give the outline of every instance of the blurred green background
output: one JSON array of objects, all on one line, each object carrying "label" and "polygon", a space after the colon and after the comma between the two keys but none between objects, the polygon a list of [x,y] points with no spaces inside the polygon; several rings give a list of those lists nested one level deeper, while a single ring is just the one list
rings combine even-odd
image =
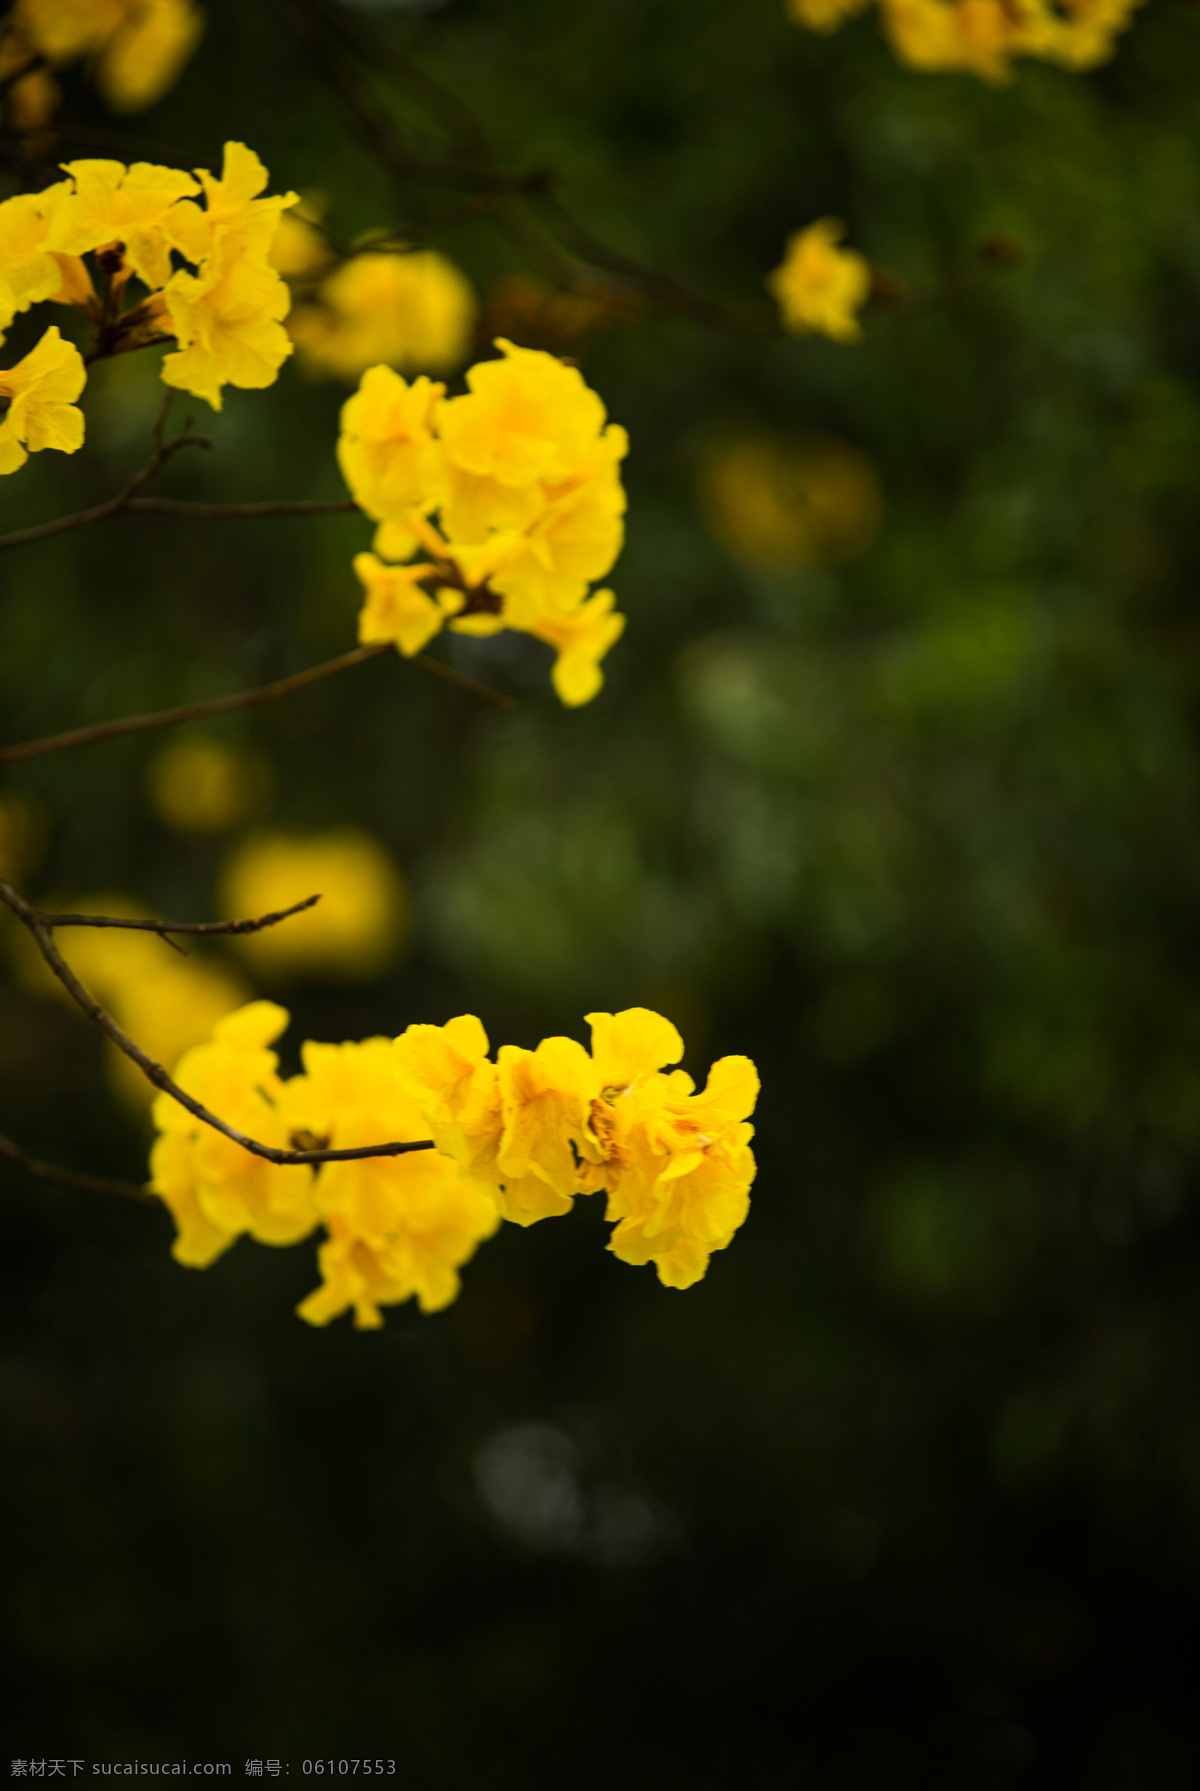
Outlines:
[{"label": "blurred green background", "polygon": [[[519,637],[438,643],[438,654],[520,700],[503,713],[390,658],[211,731],[274,768],[272,825],[308,832],[352,822],[382,840],[406,876],[414,914],[407,954],[375,982],[293,981],[290,1039],[359,1037],[474,1011],[497,1043],[582,1031],[583,1012],[645,1003],[681,1025],[696,1074],[724,1051],[751,1053],[763,1073],[752,1217],[700,1286],[680,1295],[607,1256],[599,1207],[485,1244],[447,1313],[393,1310],[382,1334],[308,1330],[291,1311],[315,1281],[313,1251],[242,1244],[202,1275],[173,1265],[167,1217],[3,1176],[1,1395],[13,1755],[224,1758],[389,1755],[404,1785],[732,1790],[1012,1786],[1175,1791],[1200,1783],[1197,1586],[1200,1569],[1200,788],[1200,14],[1181,0],[1150,0],[1108,65],[1086,78],[1031,64],[1006,89],[899,67],[869,17],[824,40],[787,24],[779,0],[452,0],[438,8],[379,3],[347,13],[470,103],[507,168],[553,167],[572,210],[615,246],[711,297],[758,308],[788,232],[831,212],[890,281],[857,346],[729,329],[647,305],[570,347],[630,439],[628,543],[612,580],[630,622],[595,703],[568,714],[549,691],[547,649]],[[245,687],[352,646],[363,520],[196,524],[142,516],[7,554],[0,628],[5,739]],[[465,195],[389,180],[363,148],[295,13],[213,0],[206,38],[175,90],[138,120],[114,120],[73,73],[47,162],[85,152],[213,165],[227,136],[251,143],[282,186],[324,191],[340,238],[388,224],[413,238]],[[45,823],[32,894],[118,889],[173,916],[209,916],[230,837],[173,833],[147,800],[154,735],[28,764],[4,779]],[[820,435],[865,455],[882,491],[883,526],[854,556],[758,569],[717,540],[698,492],[723,441]],[[13,974],[0,994],[0,1128],[56,1162],[141,1179],[148,1133],[110,1094],[97,1038]],[[287,368],[274,389],[192,406],[218,451],[177,458],[156,490],[210,500],[343,495],[332,451],[344,390]],[[0,527],[15,528],[105,498],[142,462],[159,390],[154,352],[94,370],[83,453],[40,457],[0,490]],[[479,215],[428,235],[487,295],[526,265],[509,216]],[[418,132],[442,128],[413,85],[379,63],[374,96]],[[29,177],[9,136],[10,190]]]}]

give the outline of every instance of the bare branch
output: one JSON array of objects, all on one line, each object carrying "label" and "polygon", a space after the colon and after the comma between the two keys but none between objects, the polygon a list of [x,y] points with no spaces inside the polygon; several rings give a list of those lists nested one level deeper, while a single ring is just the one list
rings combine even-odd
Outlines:
[{"label": "bare branch", "polygon": [[279,500],[259,502],[225,504],[152,497],[135,499],[125,507],[132,514],[160,514],[202,520],[247,520],[277,518],[361,514],[358,505],[351,500]]},{"label": "bare branch", "polygon": [[496,707],[510,709],[516,706],[516,699],[479,682],[445,662],[423,653],[413,656],[413,663],[442,680]]},{"label": "bare branch", "polygon": [[174,1082],[166,1068],[144,1052],[82,984],[55,946],[50,925],[11,885],[0,878],[0,901],[4,902],[30,932],[50,970],[92,1022],[139,1067],[153,1086],[168,1094],[194,1116],[247,1151],[277,1165],[286,1166],[398,1156],[415,1151],[435,1148],[432,1140],[388,1142],[354,1148],[294,1151],[266,1145],[231,1126]]},{"label": "bare branch", "polygon": [[[205,700],[162,711],[108,721],[0,749],[0,767],[38,757],[133,734],[188,723],[272,701],[393,650],[389,641],[363,646],[285,678],[232,695]],[[426,654],[417,654],[411,662],[497,707],[512,708],[516,700],[496,691]]]},{"label": "bare branch", "polygon": [[78,927],[148,931],[163,936],[167,943],[172,943],[168,935],[179,933],[194,936],[243,936],[274,926],[291,917],[312,908],[322,898],[318,892],[284,909],[251,919],[208,922],[174,922],[155,919],[92,915],[39,913],[40,922],[51,928]]},{"label": "bare branch", "polygon": [[[133,505],[137,494],[181,448],[192,446],[211,448],[213,443],[208,438],[190,433],[190,428],[185,426],[184,432],[164,443],[156,440],[155,451],[147,462],[116,495],[98,505],[49,522],[0,536],[0,550],[25,545],[107,520],[124,512]],[[161,420],[166,408],[155,425],[156,438],[161,430]]]},{"label": "bare branch", "polygon": [[358,648],[302,672],[247,691],[155,712],[95,724],[0,750],[0,766],[136,733],[204,719],[277,699],[389,651],[390,643],[380,643]]},{"label": "bare branch", "polygon": [[135,1184],[118,1180],[93,1176],[48,1163],[34,1157],[0,1133],[0,1155],[36,1179],[76,1191],[102,1194],[133,1200],[143,1204],[161,1205],[159,1197],[148,1190]]}]

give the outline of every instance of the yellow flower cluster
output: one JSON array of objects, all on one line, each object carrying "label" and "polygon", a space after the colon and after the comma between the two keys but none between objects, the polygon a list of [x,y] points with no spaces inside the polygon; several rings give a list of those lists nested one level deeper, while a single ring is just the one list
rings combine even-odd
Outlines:
[{"label": "yellow flower cluster", "polygon": [[655,1265],[662,1284],[685,1289],[703,1277],[712,1252],[726,1246],[746,1216],[755,1165],[748,1145],[759,1080],[749,1059],[731,1056],[716,1063],[701,1094],[683,1071],[663,1072],[684,1050],[670,1022],[644,1008],[590,1016],[592,1051],[567,1038],[545,1039],[535,1051],[504,1045],[493,1063],[479,1019],[465,1015],[442,1026],[413,1025],[398,1040],[303,1046],[303,1073],[283,1081],[271,1045],[288,1021],[284,1009],[257,1001],[220,1021],[212,1040],[187,1054],[176,1072],[181,1085],[232,1124],[267,1144],[312,1151],[433,1138],[435,1149],[308,1166],[275,1166],[246,1152],[162,1094],[153,1107],[160,1134],[151,1156],[152,1186],[170,1208],[178,1229],[174,1256],[192,1266],[207,1266],[242,1233],[275,1244],[291,1243],[322,1225],[328,1235],[318,1254],[323,1283],[297,1310],[317,1325],[352,1309],[359,1328],[381,1324],[379,1307],[415,1297],[424,1311],[438,1310],[457,1296],[460,1268],[504,1217],[523,1225],[570,1211],[575,1195],[605,1190],[614,1230],[608,1247],[624,1262]]},{"label": "yellow flower cluster", "polygon": [[45,122],[58,104],[57,85],[48,71],[87,57],[96,83],[106,104],[116,112],[136,112],[150,105],[171,86],[194,49],[203,30],[204,16],[191,0],[17,0],[6,18],[0,41],[0,78],[14,76],[8,98],[12,119],[19,129],[31,129]]},{"label": "yellow flower cluster", "polygon": [[373,553],[359,554],[354,565],[367,594],[358,629],[362,642],[390,641],[411,657],[444,627],[480,637],[507,628],[531,634],[557,650],[552,680],[562,702],[573,707],[592,699],[602,684],[600,661],[625,627],[610,590],[588,593],[589,585],[609,571],[622,545],[625,498],[618,466],[628,446],[624,429],[606,422],[604,406],[576,369],[544,351],[524,349],[500,339],[501,357],[471,367],[465,395],[447,399],[444,387],[422,376],[411,383],[385,365],[369,369],[342,412],[338,459],[355,501],[378,524]]},{"label": "yellow flower cluster", "polygon": [[855,251],[837,247],[845,229],[836,218],[823,218],[789,237],[783,263],[766,280],[780,307],[785,329],[794,334],[822,333],[843,344],[858,340],[862,332],[856,316],[870,294],[871,274],[869,263]]},{"label": "yellow flower cluster", "polygon": [[608,1247],[622,1260],[639,1265],[653,1261],[663,1284],[682,1289],[703,1278],[712,1252],[727,1246],[747,1214],[755,1164],[748,1145],[759,1084],[754,1065],[745,1057],[724,1057],[714,1065],[702,1094],[684,1071],[661,1072],[684,1055],[681,1037],[668,1019],[636,1007],[615,1015],[591,1014],[592,1051],[567,1038],[547,1038],[534,1050],[502,1045],[493,1064],[481,1022],[467,1015],[442,1026],[413,1025],[395,1042],[400,1078],[415,1099],[439,1149],[454,1159],[469,1182],[490,1194],[502,1216],[523,1226],[570,1210],[575,1194],[606,1190],[609,1219],[618,1221]]},{"label": "yellow flower cluster", "polygon": [[[163,360],[163,381],[205,398],[219,410],[224,384],[253,388],[271,385],[292,348],[282,322],[291,302],[287,286],[268,261],[281,210],[295,202],[295,195],[262,197],[269,175],[257,155],[240,143],[227,143],[221,177],[146,164],[87,159],[63,165],[67,178],[38,193],[18,195],[0,204],[0,331],[7,328],[15,314],[45,300],[68,305],[86,313],[98,326],[100,355],[113,355],[174,338],[178,348]],[[18,366],[0,373],[0,393],[12,401],[0,430],[0,471],[14,471],[31,452],[48,446],[74,452],[83,440],[83,416],[74,406],[86,377],[81,355],[52,327]],[[84,259],[94,254],[101,294]],[[124,303],[132,282],[143,288],[132,304]]]},{"label": "yellow flower cluster", "polygon": [[[1140,0],[879,0],[884,29],[898,58],[914,68],[929,71],[965,71],[997,85],[1011,78],[1013,58],[1031,56],[1077,70],[1094,68],[1112,55],[1116,38],[1127,26]],[[830,33],[869,4],[869,0],[786,0],[789,16],[813,30]]]}]

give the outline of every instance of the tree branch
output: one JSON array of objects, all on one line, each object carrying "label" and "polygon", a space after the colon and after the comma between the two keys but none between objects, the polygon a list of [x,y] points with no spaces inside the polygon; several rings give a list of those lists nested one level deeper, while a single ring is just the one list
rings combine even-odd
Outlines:
[{"label": "tree branch", "polygon": [[173,393],[168,392],[155,424],[155,450],[146,463],[117,494],[98,505],[49,522],[0,536],[0,550],[25,545],[107,520],[135,506],[136,495],[167,463],[177,451],[186,446],[212,447],[210,439],[190,433],[190,421],[179,435],[166,442],[161,441],[161,424]]},{"label": "tree branch", "polygon": [[154,919],[72,914],[51,914],[40,910],[40,919],[48,928],[79,927],[149,931],[164,937],[176,933],[194,936],[241,936],[261,931],[313,907],[322,898],[318,892],[284,909],[251,919],[211,922],[175,922]]},{"label": "tree branch", "polygon": [[0,878],[0,901],[4,902],[30,932],[50,970],[92,1022],[139,1067],[153,1086],[168,1094],[195,1117],[252,1154],[280,1166],[305,1165],[383,1157],[393,1157],[435,1147],[432,1140],[394,1141],[354,1148],[295,1151],[266,1145],[229,1125],[177,1084],[163,1066],[143,1051],[83,985],[56,948],[48,919],[24,900],[12,886]]},{"label": "tree branch", "polygon": [[0,767],[44,755],[137,733],[204,719],[277,699],[389,651],[390,643],[378,643],[356,649],[286,678],[242,692],[150,713],[95,724],[0,750]]},{"label": "tree branch", "polygon": [[148,1190],[132,1183],[89,1175],[46,1163],[34,1157],[0,1133],[0,1156],[17,1166],[36,1179],[77,1191],[103,1194],[134,1200],[143,1204],[162,1205],[159,1197]]},{"label": "tree branch", "polygon": [[[285,678],[238,693],[155,712],[103,722],[0,749],[0,767],[38,757],[133,734],[188,723],[272,701],[393,650],[390,641],[363,646]],[[512,708],[516,699],[482,684],[427,654],[417,654],[412,662],[446,681],[498,707]]]},{"label": "tree branch", "polygon": [[[169,515],[200,520],[230,520],[361,514],[354,500],[278,500],[259,502],[220,504],[151,497],[134,499],[125,507],[129,513]],[[7,544],[6,538],[0,537],[0,547]]]}]

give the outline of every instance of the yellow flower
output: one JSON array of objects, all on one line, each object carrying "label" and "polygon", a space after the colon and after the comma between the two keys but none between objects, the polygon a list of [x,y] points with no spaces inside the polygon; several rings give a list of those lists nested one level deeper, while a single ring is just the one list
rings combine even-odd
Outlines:
[{"label": "yellow flower", "polygon": [[681,1059],[684,1053],[683,1041],[677,1029],[670,1021],[651,1010],[638,1007],[625,1010],[615,1015],[597,1012],[585,1016],[591,1032],[591,1053],[601,1087],[608,1098],[627,1092],[634,1085]]},{"label": "yellow flower", "polygon": [[256,153],[240,142],[229,141],[224,144],[222,172],[220,178],[201,168],[195,171],[203,189],[206,203],[203,210],[191,199],[181,205],[171,220],[181,249],[188,259],[197,264],[220,254],[225,267],[242,257],[278,278],[267,264],[282,211],[298,203],[299,196],[294,193],[261,197],[270,176]]},{"label": "yellow flower", "polygon": [[615,424],[609,428],[575,479],[547,489],[544,506],[519,534],[489,581],[505,598],[505,621],[512,627],[529,628],[543,615],[566,615],[576,611],[592,581],[606,575],[623,546],[625,498],[617,464],[627,451],[627,433]]},{"label": "yellow flower", "polygon": [[315,301],[294,313],[290,326],[302,366],[312,373],[351,380],[379,362],[408,371],[444,371],[459,366],[467,353],[478,309],[474,291],[460,271],[434,250],[401,253],[368,251],[350,257],[322,282]]},{"label": "yellow flower", "polygon": [[578,1180],[572,1147],[599,1153],[588,1129],[591,1101],[600,1092],[593,1064],[581,1045],[565,1037],[546,1040],[533,1052],[508,1045],[500,1048],[498,1065],[487,1060],[488,1038],[475,1016],[462,1016],[441,1027],[414,1024],[395,1043],[395,1059],[401,1083],[416,1104],[439,1150],[452,1159],[473,1185],[489,1194],[502,1216],[523,1226],[569,1211]]},{"label": "yellow flower", "polygon": [[34,304],[55,297],[63,283],[65,257],[58,252],[57,238],[72,189],[64,180],[36,194],[18,194],[0,204],[0,290],[6,302],[5,326],[15,311],[21,311]]},{"label": "yellow flower", "polygon": [[270,268],[241,253],[236,240],[217,249],[197,276],[181,269],[170,278],[163,295],[180,350],[165,357],[161,373],[164,382],[206,399],[217,410],[222,409],[222,385],[229,384],[250,390],[271,386],[293,347],[282,325],[291,301],[287,285]]},{"label": "yellow flower", "polygon": [[74,182],[74,195],[60,205],[53,243],[64,251],[76,256],[110,243],[121,242],[126,263],[152,290],[165,286],[172,273],[171,250],[176,244],[172,223],[180,217],[176,202],[198,191],[197,183],[187,172],[140,162],[129,167],[114,160],[80,160],[63,166]]},{"label": "yellow flower", "polygon": [[[324,1285],[302,1303],[297,1312],[312,1324],[323,1324],[353,1306],[356,1326],[370,1329],[383,1323],[378,1307],[416,1297],[422,1311],[433,1312],[452,1302],[459,1290],[459,1268],[500,1224],[494,1202],[465,1180],[449,1157],[427,1150],[390,1158],[374,1158],[321,1165],[314,1189],[314,1201],[330,1234],[318,1253]],[[391,1043],[382,1038],[338,1045],[307,1043],[303,1048],[304,1073],[285,1084],[281,1109],[295,1136],[320,1141],[322,1148],[349,1148],[377,1142],[418,1140],[430,1136],[416,1102],[401,1086]]]},{"label": "yellow flower", "polygon": [[825,218],[790,236],[783,264],[768,277],[767,284],[780,304],[785,328],[794,333],[821,332],[843,343],[857,340],[861,333],[855,314],[867,299],[870,287],[870,264],[856,252],[835,247],[845,228],[834,218]]},{"label": "yellow flower", "polygon": [[625,617],[613,610],[615,599],[612,590],[603,590],[593,594],[572,613],[564,616],[544,616],[529,624],[528,632],[554,647],[557,655],[551,674],[554,687],[564,705],[574,707],[590,701],[602,687],[603,677],[599,662],[624,631]]},{"label": "yellow flower", "polygon": [[188,0],[19,0],[12,14],[12,28],[53,65],[60,66],[86,55],[95,56],[95,78],[105,100],[113,110],[131,112],[148,107],[172,85],[203,31],[203,14]]},{"label": "yellow flower", "polygon": [[11,473],[25,463],[29,453],[52,448],[69,453],[77,451],[84,439],[84,417],[73,401],[79,397],[86,380],[86,369],[77,348],[62,339],[56,325],[45,332],[37,346],[12,369],[0,370],[0,399],[9,399],[7,413],[0,424],[0,474]]},{"label": "yellow flower", "polygon": [[[277,1166],[247,1151],[193,1116],[169,1095],[160,1093],[154,1101],[153,1117],[160,1134],[151,1152],[152,1187],[170,1208],[179,1232],[172,1252],[180,1263],[205,1268],[244,1232],[268,1244],[290,1244],[311,1233],[319,1219],[312,1201],[312,1170],[305,1166]],[[286,1010],[263,1001],[246,1005],[218,1022],[211,1040],[188,1051],[175,1074],[180,1086],[237,1129],[263,1143],[287,1149],[290,1143],[280,1104],[283,1091],[276,1054],[267,1048],[289,1023]]]},{"label": "yellow flower", "polygon": [[168,827],[183,833],[217,833],[244,821],[268,804],[275,780],[269,760],[251,748],[204,737],[180,740],[162,749],[150,763],[147,773],[148,794],[155,812]]},{"label": "yellow flower", "polygon": [[337,453],[339,466],[356,503],[373,519],[403,522],[414,511],[429,503],[431,466],[429,455],[444,387],[420,376],[411,384],[387,366],[375,366],[365,372],[358,390],[342,407]]},{"label": "yellow flower", "polygon": [[577,1154],[599,1153],[589,1131],[590,1105],[600,1090],[593,1062],[580,1044],[568,1038],[549,1038],[532,1051],[504,1045],[498,1053],[498,1087],[504,1124],[497,1144],[495,1197],[502,1216],[524,1226],[569,1211],[579,1184]]},{"label": "yellow flower", "polygon": [[358,635],[361,643],[392,641],[407,658],[418,654],[462,603],[461,594],[442,591],[431,597],[416,582],[434,573],[431,565],[402,566],[385,565],[372,553],[360,553],[354,558],[354,568],[368,595],[359,617]]},{"label": "yellow flower", "polygon": [[314,907],[264,931],[239,938],[235,943],[261,974],[279,978],[306,973],[365,982],[380,973],[396,955],[407,927],[407,903],[404,882],[385,849],[371,836],[351,826],[307,837],[274,832],[253,835],[238,847],[225,864],[221,882],[222,912],[231,918],[249,918],[277,911],[318,892],[322,898]]},{"label": "yellow flower", "polygon": [[746,1216],[755,1164],[748,1146],[754,1130],[745,1122],[757,1099],[758,1077],[749,1058],[728,1056],[713,1065],[705,1092],[695,1095],[692,1080],[682,1071],[650,1076],[622,1091],[605,1094],[609,1123],[606,1179],[609,1192],[607,1217],[618,1221],[608,1247],[623,1261],[638,1265],[653,1261],[663,1285],[684,1289],[703,1277],[712,1251],[726,1247]]},{"label": "yellow flower", "polygon": [[706,521],[716,538],[737,558],[766,571],[837,562],[864,551],[878,531],[883,503],[871,462],[849,444],[819,436],[783,441],[768,436],[753,436],[725,443],[710,453],[700,468],[699,494]]},{"label": "yellow flower", "polygon": [[488,1038],[479,1020],[473,1016],[458,1016],[443,1026],[413,1024],[394,1043],[395,1060],[401,1085],[414,1100],[439,1151],[452,1158],[475,1185],[492,1194],[496,1181],[494,1165],[504,1124],[496,1065],[488,1059]]},{"label": "yellow flower", "polygon": [[444,402],[439,417],[440,435],[450,460],[467,472],[494,478],[504,485],[526,485],[536,479],[559,480],[570,479],[599,436],[605,421],[604,405],[578,372],[543,351],[523,349],[500,338],[501,359],[478,363],[467,372],[468,395]]}]

